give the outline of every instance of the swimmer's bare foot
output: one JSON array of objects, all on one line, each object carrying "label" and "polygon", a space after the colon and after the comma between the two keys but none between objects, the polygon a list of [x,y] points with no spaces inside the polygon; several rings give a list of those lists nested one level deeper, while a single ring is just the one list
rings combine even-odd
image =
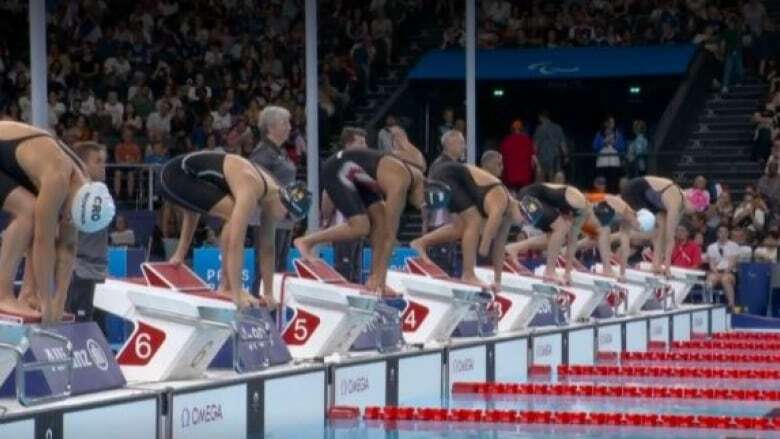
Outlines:
[{"label": "swimmer's bare foot", "polygon": [[480,279],[474,274],[470,274],[464,274],[460,277],[462,281],[485,289],[490,288],[490,287],[491,286],[484,282]]},{"label": "swimmer's bare foot", "polygon": [[429,264],[433,262],[429,257],[427,251],[427,247],[423,245],[420,239],[416,239],[410,242],[410,248],[414,249],[418,253],[418,257],[424,262]]},{"label": "swimmer's bare foot", "polygon": [[275,298],[271,295],[265,295],[265,294],[260,297],[260,305],[265,307],[269,310],[277,309],[278,303]]},{"label": "swimmer's bare foot", "polygon": [[239,309],[244,309],[252,307],[258,307],[260,304],[260,300],[257,298],[243,291],[239,295],[237,301],[236,299],[236,304]]},{"label": "swimmer's bare foot", "polygon": [[304,260],[309,260],[309,261],[317,259],[317,256],[313,252],[313,248],[310,246],[304,243],[303,238],[298,238],[293,241],[293,244],[300,253],[300,257]]},{"label": "swimmer's bare foot", "polygon": [[18,301],[26,306],[30,309],[40,312],[41,310],[41,304],[40,299],[36,293],[28,289],[24,289],[19,293]]},{"label": "swimmer's bare foot", "polygon": [[373,276],[369,276],[369,277],[366,281],[365,285],[367,289],[377,294],[377,295],[381,295],[384,291],[384,286],[382,282],[377,278]]},{"label": "swimmer's bare foot", "polygon": [[0,299],[0,314],[4,311],[27,318],[41,318],[41,313],[30,307],[26,304],[16,299],[11,295],[7,296],[3,296],[3,299]]}]

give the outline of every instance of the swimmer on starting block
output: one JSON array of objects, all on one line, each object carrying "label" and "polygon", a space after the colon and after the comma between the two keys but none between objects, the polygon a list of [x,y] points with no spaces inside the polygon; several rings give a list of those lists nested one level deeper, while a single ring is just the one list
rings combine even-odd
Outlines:
[{"label": "swimmer on starting block", "polygon": [[[225,221],[220,238],[222,257],[223,276],[220,288],[229,293],[240,308],[260,304],[259,300],[243,290],[241,276],[245,239],[249,218],[256,208],[260,207],[261,273],[263,279],[273,278],[275,262],[275,243],[274,234],[277,222],[281,220],[289,213],[292,218],[299,219],[307,215],[312,197],[302,182],[294,182],[283,189],[266,170],[238,155],[205,151],[191,153],[173,158],[164,165],[161,172],[160,183],[163,196],[181,208],[183,212],[183,222],[178,246],[169,262],[182,264],[188,251],[201,214],[215,216]],[[263,298],[266,306],[273,307],[272,282],[264,282]]]},{"label": "swimmer on starting block", "polygon": [[366,283],[368,289],[384,294],[389,260],[396,241],[396,237],[401,215],[407,202],[419,209],[424,203],[424,176],[425,160],[417,148],[410,143],[403,129],[396,127],[391,128],[394,152],[389,153],[363,148],[339,151],[328,159],[322,167],[322,177],[324,188],[336,209],[347,218],[346,222],[298,238],[293,242],[303,258],[311,260],[316,259],[314,248],[317,244],[349,241],[368,236],[373,250],[371,273]]},{"label": "swimmer on starting block", "polygon": [[687,200],[679,186],[669,179],[653,176],[646,176],[632,179],[628,181],[621,192],[621,197],[633,210],[645,209],[655,215],[657,227],[653,241],[653,272],[671,275],[670,269],[676,230],[683,214],[692,212],[692,206]]},{"label": "swimmer on starting block", "polygon": [[[110,224],[115,212],[113,199],[104,183],[90,181],[83,163],[68,146],[47,132],[26,124],[2,120],[0,124],[0,198],[3,210],[13,218],[5,230],[0,248],[0,311],[28,318],[40,317],[45,323],[61,320],[73,270],[77,243],[77,232],[92,233],[102,230]],[[26,289],[29,293],[15,301],[13,293],[13,282],[19,263],[32,242],[26,265],[32,274],[29,278],[36,287]]]},{"label": "swimmer on starting block", "polygon": [[503,168],[503,162],[501,154],[495,151],[486,151],[481,158],[481,168],[457,162],[449,162],[441,164],[430,177],[434,181],[446,185],[445,191],[449,192],[448,210],[455,215],[453,222],[439,228],[414,240],[410,244],[424,260],[430,260],[427,253],[427,247],[461,240],[463,269],[461,279],[467,282],[482,285],[475,272],[477,254],[483,257],[491,256],[495,274],[495,287],[500,284],[504,262],[506,241],[512,224],[519,222],[521,218],[517,202],[510,194],[499,178]]},{"label": "swimmer on starting block", "polygon": [[516,255],[526,247],[534,247],[546,243],[547,260],[544,276],[551,279],[557,279],[555,272],[556,262],[563,246],[566,245],[566,267],[563,281],[569,283],[578,238],[583,225],[592,213],[591,206],[583,193],[573,186],[544,183],[537,183],[524,188],[519,192],[519,199],[520,209],[526,221],[536,228],[542,230],[546,234],[531,238],[523,242],[508,245],[506,249],[510,255]]}]

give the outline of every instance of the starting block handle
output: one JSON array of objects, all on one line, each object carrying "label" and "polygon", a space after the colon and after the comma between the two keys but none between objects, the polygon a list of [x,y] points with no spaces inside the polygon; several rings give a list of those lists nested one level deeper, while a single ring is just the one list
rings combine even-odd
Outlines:
[{"label": "starting block handle", "polygon": [[557,294],[557,289],[555,286],[544,284],[536,283],[532,285],[532,289],[535,294],[544,295],[544,296],[553,297]]},{"label": "starting block handle", "polygon": [[[30,327],[30,335],[49,339],[61,344],[63,349],[66,354],[66,358],[61,360],[41,360],[33,362],[25,363],[23,357],[25,355],[15,348],[14,351],[17,356],[16,379],[16,392],[18,401],[24,406],[31,406],[65,399],[70,397],[72,388],[71,384],[73,375],[73,356],[72,343],[67,338],[55,333],[36,327]],[[61,368],[65,368],[65,373],[67,377],[67,381],[62,392],[52,394],[38,397],[32,397],[27,394],[26,378],[27,372],[38,371],[48,368]]]},{"label": "starting block handle", "polygon": [[138,311],[150,316],[181,323],[192,326],[203,326],[227,330],[232,332],[233,329],[231,325],[221,322],[207,319],[190,317],[181,314],[153,308],[136,305]]}]

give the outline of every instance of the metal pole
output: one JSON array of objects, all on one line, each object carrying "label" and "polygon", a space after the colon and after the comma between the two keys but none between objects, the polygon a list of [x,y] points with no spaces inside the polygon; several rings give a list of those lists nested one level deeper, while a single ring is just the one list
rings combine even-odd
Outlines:
[{"label": "metal pole", "polygon": [[45,0],[29,0],[29,16],[30,52],[31,118],[32,124],[40,128],[48,130],[47,83],[46,27],[46,15]]},{"label": "metal pole", "polygon": [[311,232],[319,229],[319,150],[318,127],[318,98],[317,35],[317,0],[306,0],[305,7],[305,61],[306,83],[306,126],[307,148],[307,177],[308,187],[312,194],[312,203],[308,218],[308,231]]},{"label": "metal pole", "polygon": [[153,211],[154,209],[154,174],[155,170],[153,166],[147,167],[148,171],[148,210]]},{"label": "metal pole", "polygon": [[426,101],[425,112],[425,148],[426,154],[430,154],[431,150],[430,139],[430,103]]},{"label": "metal pole", "polygon": [[476,0],[466,0],[466,22],[465,26],[466,32],[466,81],[467,139],[467,162],[473,165],[476,161],[476,28]]}]

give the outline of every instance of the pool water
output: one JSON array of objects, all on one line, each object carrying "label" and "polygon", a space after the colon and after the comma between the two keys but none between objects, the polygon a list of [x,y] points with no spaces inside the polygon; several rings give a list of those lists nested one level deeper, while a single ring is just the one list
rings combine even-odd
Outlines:
[{"label": "pool water", "polygon": [[458,439],[554,439],[568,438],[591,439],[692,439],[735,438],[765,439],[778,437],[778,432],[688,429],[683,430],[662,428],[634,428],[570,426],[510,425],[489,426],[458,423],[425,423],[403,422],[387,427],[380,423],[362,422],[355,425],[339,425],[327,427],[324,437],[330,439],[409,439],[437,438]]}]

